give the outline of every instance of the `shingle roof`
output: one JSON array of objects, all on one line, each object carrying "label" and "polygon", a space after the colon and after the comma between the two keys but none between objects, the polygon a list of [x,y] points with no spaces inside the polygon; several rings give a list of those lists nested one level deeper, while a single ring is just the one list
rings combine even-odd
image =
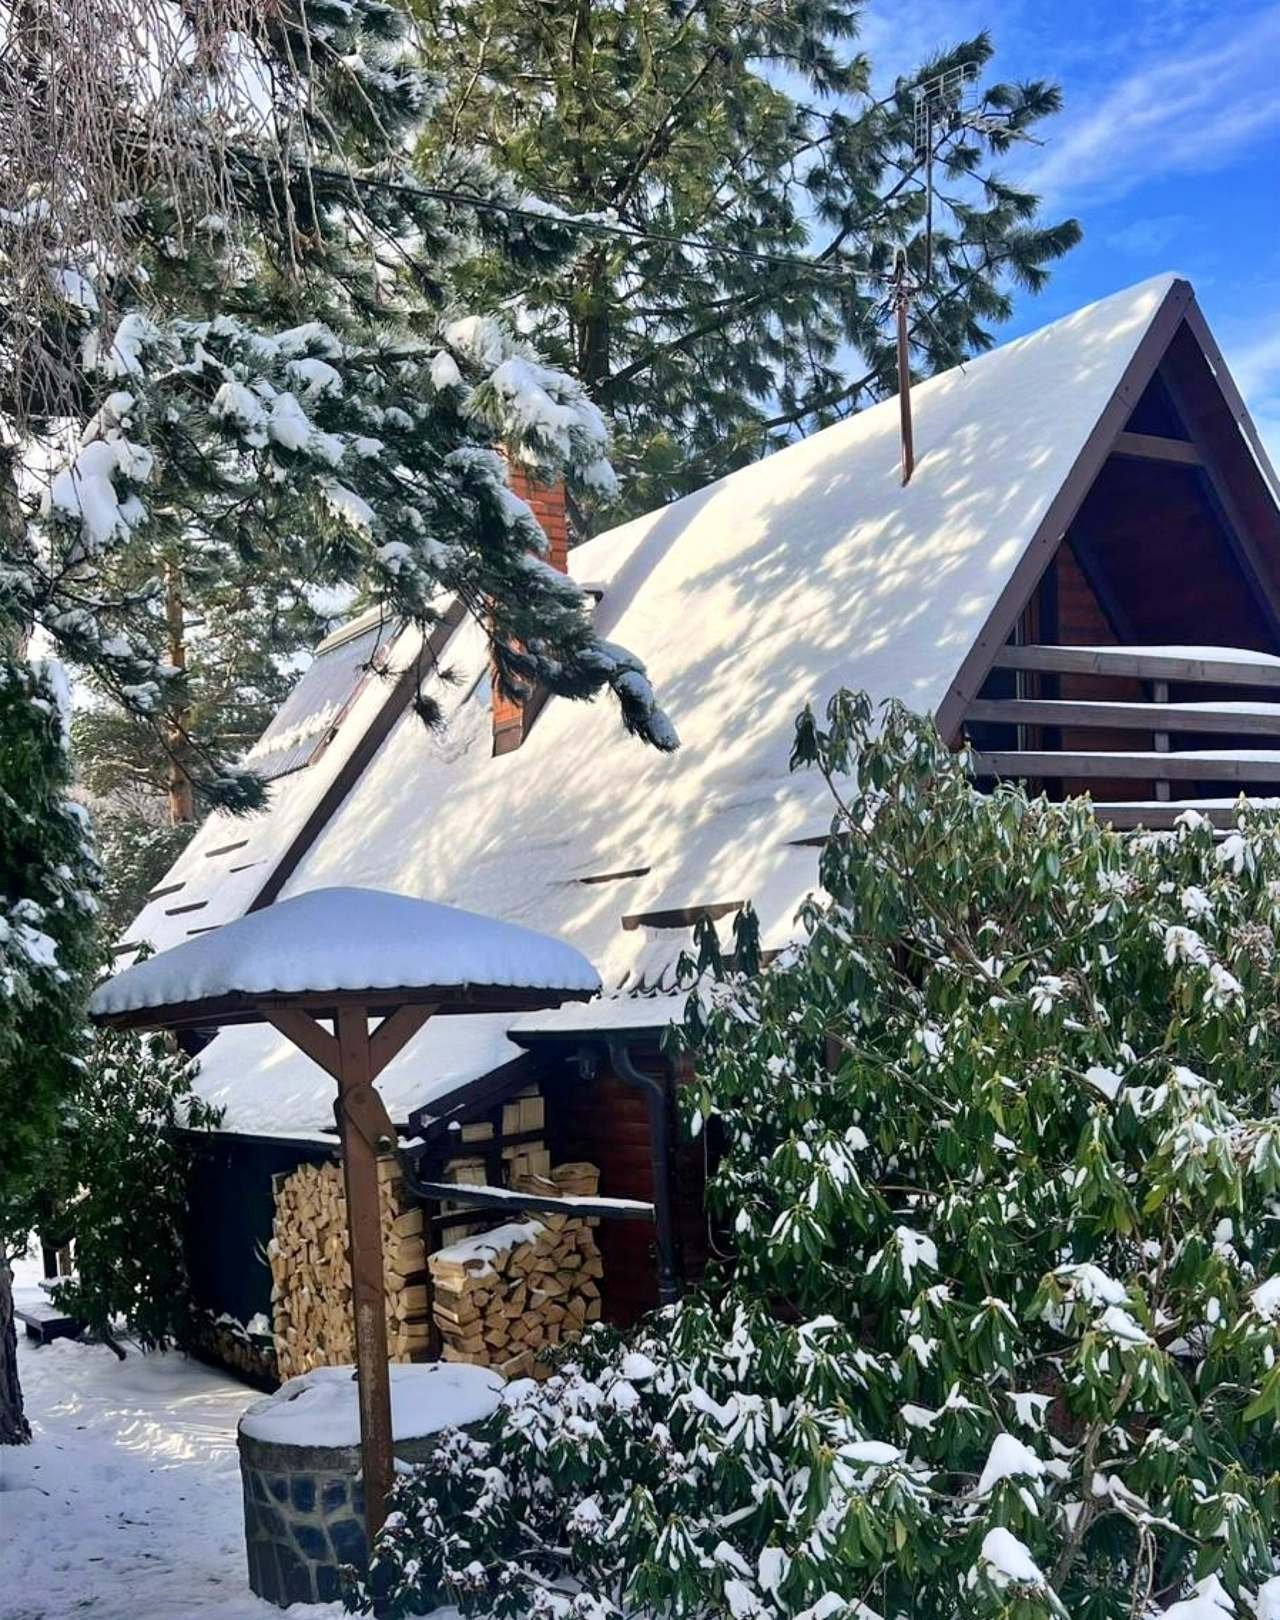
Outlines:
[{"label": "shingle roof", "polygon": [[[883,403],[573,551],[573,575],[604,590],[596,617],[604,635],[640,654],[683,741],[678,753],[664,757],[626,737],[611,706],[549,703],[519,751],[491,759],[483,634],[470,624],[454,633],[444,661],[463,677],[446,730],[434,735],[406,712],[289,881],[286,895],[337,883],[387,888],[460,906],[558,935],[591,957],[609,990],[666,984],[689,930],[645,925],[655,915],[751,899],[768,945],[791,936],[796,908],[817,879],[813,840],[830,822],[823,784],[787,771],[796,712],[844,684],[936,712],[959,677],[1162,309],[1190,291],[1166,275],[1099,302],[913,389],[917,466],[909,487],[899,485],[897,403]],[[244,1113],[288,1131],[311,1128],[309,1106],[294,1087],[288,1108],[264,1113],[274,1037],[256,1031],[256,1057],[240,1034],[231,1053],[221,1036],[205,1057],[202,1089],[229,1105],[228,1129]],[[422,1103],[441,1087],[427,1028],[382,1079],[392,1111]],[[296,823],[294,776],[251,834],[254,849],[282,841],[277,823]],[[466,1068],[464,1019],[450,1021],[450,1076]],[[494,1030],[476,1021],[476,1073],[495,1059]],[[210,920],[233,914],[239,896],[223,893],[210,908]],[[329,1088],[319,1086],[315,1126],[324,1124]]]}]

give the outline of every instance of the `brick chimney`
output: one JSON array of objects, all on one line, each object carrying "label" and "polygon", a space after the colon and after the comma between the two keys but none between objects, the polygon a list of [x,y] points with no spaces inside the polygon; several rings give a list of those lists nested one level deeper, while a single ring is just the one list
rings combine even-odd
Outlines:
[{"label": "brick chimney", "polygon": [[[509,483],[514,493],[529,505],[547,537],[548,550],[545,561],[563,573],[568,573],[568,531],[565,488],[563,481],[550,484],[537,482],[527,470],[511,463],[509,470]],[[535,692],[523,703],[510,700],[500,693],[495,680],[492,685],[492,752],[495,757],[520,748],[545,699],[545,693]]]}]

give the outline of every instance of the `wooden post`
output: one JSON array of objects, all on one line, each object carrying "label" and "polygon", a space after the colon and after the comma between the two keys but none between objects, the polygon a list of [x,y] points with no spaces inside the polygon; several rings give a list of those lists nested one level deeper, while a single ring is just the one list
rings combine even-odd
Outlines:
[{"label": "wooden post", "polygon": [[386,1517],[386,1498],[393,1479],[392,1425],[380,1206],[377,1168],[378,1146],[362,1128],[368,1113],[363,1107],[373,1089],[367,1010],[363,1007],[341,1007],[336,1014],[336,1030],[339,1052],[339,1123],[347,1207],[355,1334],[366,1530],[370,1549]]},{"label": "wooden post", "polygon": [[900,411],[901,461],[901,482],[904,487],[910,482],[914,468],[914,453],[909,346],[909,316],[911,293],[905,254],[901,252],[895,272],[895,295],[898,389]]},{"label": "wooden post", "polygon": [[[1157,680],[1152,683],[1152,701],[1157,704],[1167,704],[1169,700],[1169,682],[1162,680]],[[1167,754],[1170,750],[1170,733],[1157,731],[1153,735],[1154,751]],[[1171,786],[1168,780],[1157,780],[1154,785],[1155,797],[1158,801],[1169,801],[1171,797]]]}]

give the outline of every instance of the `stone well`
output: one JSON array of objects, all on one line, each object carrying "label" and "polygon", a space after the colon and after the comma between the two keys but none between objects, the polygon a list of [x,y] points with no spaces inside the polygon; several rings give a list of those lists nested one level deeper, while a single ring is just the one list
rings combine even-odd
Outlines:
[{"label": "stone well", "polygon": [[[238,1441],[243,1489],[249,1580],[253,1593],[283,1607],[293,1603],[334,1601],[339,1595],[339,1568],[348,1564],[363,1569],[367,1562],[359,1445],[357,1391],[352,1367],[319,1368],[285,1383],[275,1394],[251,1406],[240,1420]],[[491,1369],[448,1363],[391,1366],[392,1414],[395,1456],[410,1465],[429,1460],[442,1430],[479,1422],[497,1407],[503,1379]]]}]

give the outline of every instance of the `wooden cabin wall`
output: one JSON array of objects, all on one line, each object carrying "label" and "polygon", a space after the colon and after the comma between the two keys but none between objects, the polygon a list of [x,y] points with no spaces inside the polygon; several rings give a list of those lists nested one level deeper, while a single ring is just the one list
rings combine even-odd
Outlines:
[{"label": "wooden cabin wall", "polygon": [[[1056,608],[1052,642],[1057,645],[1111,646],[1122,642],[1068,539],[1060,546],[1051,566],[1053,571],[1052,596]],[[1057,684],[1054,695],[1066,700],[1142,701],[1145,695],[1140,680],[1118,677],[1099,677],[1062,674],[1050,678]],[[1152,735],[1133,732],[1062,728],[1058,746],[1064,751],[1147,749],[1153,747]],[[1110,782],[1067,780],[1061,784],[1063,798],[1091,790],[1095,798],[1148,798],[1150,784],[1124,781]]]},{"label": "wooden cabin wall", "polygon": [[272,1176],[291,1172],[303,1163],[324,1163],[333,1158],[333,1151],[286,1141],[214,1133],[190,1133],[186,1139],[191,1149],[187,1183],[187,1214],[186,1249],[195,1304],[216,1317],[225,1313],[244,1325],[257,1314],[271,1315],[271,1276],[265,1257],[275,1211]]},{"label": "wooden cabin wall", "polygon": [[[650,1200],[653,1196],[647,1094],[621,1082],[607,1064],[593,1081],[566,1074],[546,1083],[548,1114],[559,1158],[590,1161],[600,1168],[600,1195]],[[596,1231],[605,1269],[601,1282],[604,1320],[626,1327],[657,1305],[655,1232],[651,1222],[602,1221]],[[703,1159],[700,1145],[681,1143],[674,1107],[671,1121],[678,1260],[685,1279],[699,1278],[707,1258],[705,1214],[703,1208]],[[635,1054],[636,1066],[644,1073],[662,1077],[667,1067],[660,1053],[656,1049]]]}]

